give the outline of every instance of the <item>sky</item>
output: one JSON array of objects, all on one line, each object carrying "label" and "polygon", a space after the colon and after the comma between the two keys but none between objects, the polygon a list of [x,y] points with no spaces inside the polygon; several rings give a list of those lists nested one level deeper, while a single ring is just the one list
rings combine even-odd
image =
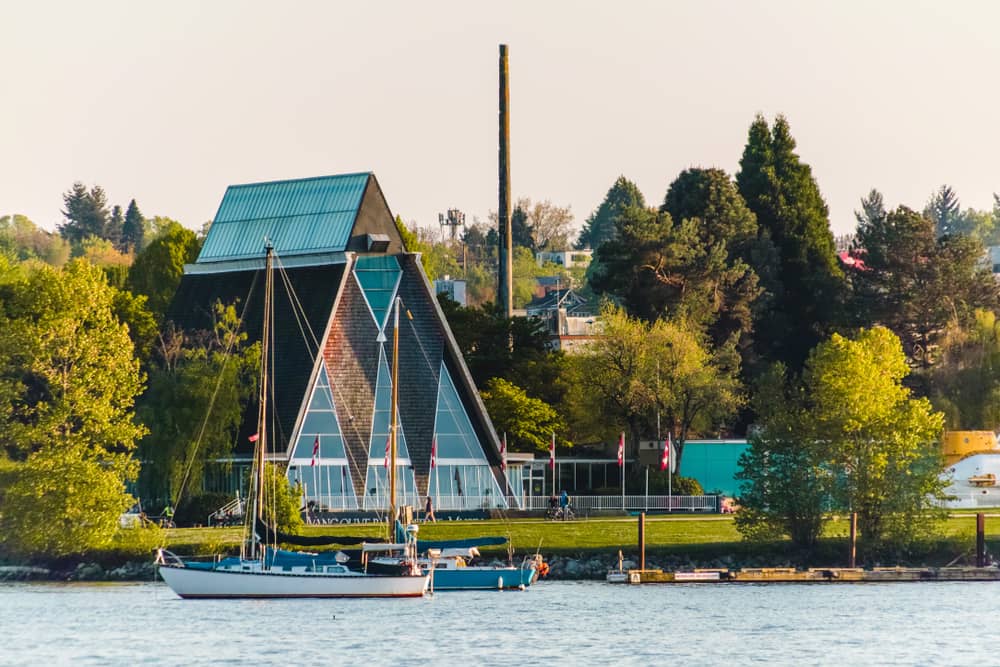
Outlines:
[{"label": "sky", "polygon": [[921,208],[939,185],[951,184],[964,206],[988,209],[1000,188],[997,66],[1000,62],[1000,2],[776,2],[738,1],[572,2],[390,2],[124,1],[64,2],[33,1],[0,3],[0,216],[20,212],[49,230],[61,221],[62,195],[76,181],[104,187],[113,205],[136,199],[144,215],[167,215],[194,229],[213,217],[227,185],[361,171],[375,172],[394,215],[436,229],[438,214],[454,206],[483,221],[497,206],[497,44],[510,45],[512,195],[571,207],[579,228],[620,174],[636,182],[650,204],[660,204],[671,181],[689,166],[719,167],[734,175],[755,113],[787,116],[802,159],[810,165],[828,204],[834,233],[849,233],[860,198],[876,186],[889,204]]}]

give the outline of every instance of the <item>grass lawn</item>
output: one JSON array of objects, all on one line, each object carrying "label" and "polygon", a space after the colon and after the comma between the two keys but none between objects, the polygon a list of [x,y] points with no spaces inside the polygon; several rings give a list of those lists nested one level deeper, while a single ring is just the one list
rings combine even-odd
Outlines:
[{"label": "grass lawn", "polygon": [[[618,518],[596,518],[566,522],[554,522],[537,519],[462,521],[443,521],[432,524],[420,524],[420,536],[425,539],[450,539],[497,535],[508,537],[519,555],[539,551],[546,555],[614,554],[620,549],[633,554],[637,547],[637,518]],[[729,556],[741,561],[749,557],[771,559],[776,563],[796,559],[787,540],[755,545],[741,541],[731,516],[647,516],[646,531],[647,554],[684,557],[702,561]],[[168,548],[181,553],[208,554],[235,548],[241,539],[240,528],[191,528],[167,530]],[[941,538],[924,556],[927,563],[944,564],[959,554],[975,548],[975,514],[954,514],[942,525]],[[845,552],[850,521],[840,518],[828,522],[823,542],[808,562],[831,565],[840,563]],[[328,534],[384,536],[384,527],[373,523],[329,526],[308,526],[302,532],[311,535]],[[1000,553],[1000,516],[986,520],[988,549],[994,553]],[[483,549],[493,553],[506,553],[506,546]]]}]

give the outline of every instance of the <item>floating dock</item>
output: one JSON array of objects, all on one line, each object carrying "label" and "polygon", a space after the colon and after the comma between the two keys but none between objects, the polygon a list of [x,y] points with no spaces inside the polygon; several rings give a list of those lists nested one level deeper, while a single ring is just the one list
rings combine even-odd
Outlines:
[{"label": "floating dock", "polygon": [[883,567],[873,569],[851,568],[811,568],[803,571],[792,568],[748,568],[736,570],[716,569],[696,569],[692,571],[665,572],[661,570],[635,569],[627,571],[626,584],[675,583],[838,583],[949,581],[1000,581],[1000,567],[957,567],[923,568]]}]

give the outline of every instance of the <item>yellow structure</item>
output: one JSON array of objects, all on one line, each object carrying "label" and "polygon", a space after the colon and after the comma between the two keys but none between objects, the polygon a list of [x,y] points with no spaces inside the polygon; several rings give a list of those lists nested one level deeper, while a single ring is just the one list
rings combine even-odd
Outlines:
[{"label": "yellow structure", "polygon": [[973,454],[1000,453],[996,434],[992,431],[946,431],[943,437],[943,452],[946,464],[949,466]]}]

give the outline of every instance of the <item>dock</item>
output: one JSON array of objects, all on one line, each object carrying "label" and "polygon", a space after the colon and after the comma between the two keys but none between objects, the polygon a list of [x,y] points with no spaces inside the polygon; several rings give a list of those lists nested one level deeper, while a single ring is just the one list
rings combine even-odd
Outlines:
[{"label": "dock", "polygon": [[717,569],[697,569],[689,571],[666,572],[662,570],[638,569],[628,570],[626,584],[726,583],[846,583],[960,581],[1000,581],[1000,567],[951,567],[929,568],[879,567],[874,569],[852,568],[811,568],[804,570],[792,568],[745,568],[737,570]]}]

